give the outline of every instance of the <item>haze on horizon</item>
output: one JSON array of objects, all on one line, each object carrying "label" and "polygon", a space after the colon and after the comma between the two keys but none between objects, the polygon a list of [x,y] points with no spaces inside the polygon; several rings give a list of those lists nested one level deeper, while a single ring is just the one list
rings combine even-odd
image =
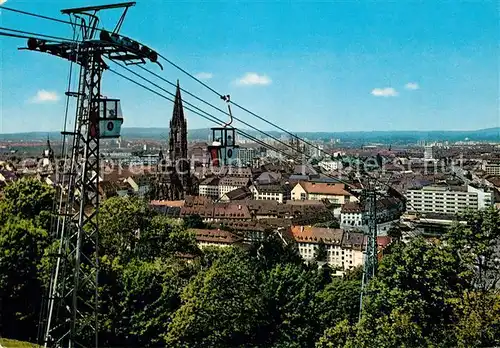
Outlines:
[{"label": "haze on horizon", "polygon": [[[169,2],[157,2],[154,8],[142,0],[128,12],[122,33],[154,48],[217,90],[256,113],[288,130],[296,132],[476,130],[500,127],[498,71],[499,22],[496,1],[467,2],[405,1],[390,3],[382,1],[358,2],[270,4],[245,2],[241,3],[177,3],[174,9]],[[64,114],[69,63],[52,56],[16,50],[25,45],[24,40],[2,37],[0,134],[36,131],[61,131]],[[172,111],[172,104],[110,73],[104,72],[103,95],[122,99],[125,127],[145,127],[166,128]],[[3,11],[2,26],[51,35],[71,37],[71,29],[65,25]],[[176,69],[166,65],[163,72],[153,66],[147,67],[172,81],[179,79],[182,87],[221,108],[225,108],[224,103],[216,96]],[[68,7],[67,1],[54,0],[49,3],[36,0],[28,2],[9,0],[7,6],[60,18],[60,9]],[[186,110],[189,129],[207,128],[214,125]],[[272,130],[270,126],[241,111],[233,110],[238,117],[263,130]],[[182,98],[223,119],[223,115],[197,102],[184,93]],[[94,2],[74,0],[69,7],[87,5]],[[70,108],[69,118],[73,119],[74,109]],[[161,85],[173,92],[173,86]],[[235,122],[236,127],[247,128]]]}]

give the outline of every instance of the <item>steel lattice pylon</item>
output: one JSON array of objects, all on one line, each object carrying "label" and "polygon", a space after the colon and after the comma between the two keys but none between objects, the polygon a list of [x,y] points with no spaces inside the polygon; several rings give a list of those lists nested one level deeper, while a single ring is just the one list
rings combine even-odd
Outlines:
[{"label": "steel lattice pylon", "polygon": [[366,287],[370,280],[374,278],[376,273],[378,263],[377,246],[377,222],[376,205],[377,193],[375,189],[368,188],[362,190],[361,200],[363,204],[363,211],[366,215],[363,217],[367,223],[368,228],[365,234],[364,253],[363,271],[362,280],[362,286],[360,298],[360,305],[359,318],[361,318],[363,306],[363,298]]},{"label": "steel lattice pylon", "polygon": [[[78,92],[69,94],[77,98],[77,108],[74,132],[65,134],[72,137],[72,146],[70,150],[70,159],[67,167],[62,174],[68,184],[66,193],[62,191],[57,234],[60,241],[56,266],[49,292],[48,310],[44,338],[45,345],[68,347],[82,346],[91,344],[87,336],[95,336],[92,344],[98,345],[97,335],[98,279],[98,228],[96,216],[99,208],[98,189],[99,165],[99,103],[102,71],[105,67],[99,47],[87,46],[78,46],[76,54],[81,57],[81,67]],[[88,40],[92,38],[94,28],[98,19],[93,19],[85,26],[80,26],[83,39]]]},{"label": "steel lattice pylon", "polygon": [[[48,294],[41,317],[39,339],[45,346],[69,348],[99,346],[98,326],[99,242],[98,216],[99,206],[99,143],[101,138],[118,138],[122,120],[118,114],[118,100],[104,99],[101,94],[101,81],[103,72],[107,67],[103,58],[120,61],[129,64],[145,64],[147,60],[157,63],[158,56],[156,52],[135,41],[118,34],[128,9],[134,2],[70,9],[61,12],[70,16],[75,35],[75,40],[59,42],[33,38],[29,39],[27,49],[51,54],[80,65],[78,92],[67,91],[67,96],[77,98],[74,128],[72,132],[63,132],[64,137],[63,144],[68,140],[71,145],[67,153],[62,153],[64,165],[62,175],[58,179],[60,194],[57,210],[58,217],[53,233],[59,242],[49,286]],[[111,33],[97,27],[99,23],[98,12],[102,10],[123,8],[123,14]],[[115,109],[110,109],[108,105],[115,105]]]}]

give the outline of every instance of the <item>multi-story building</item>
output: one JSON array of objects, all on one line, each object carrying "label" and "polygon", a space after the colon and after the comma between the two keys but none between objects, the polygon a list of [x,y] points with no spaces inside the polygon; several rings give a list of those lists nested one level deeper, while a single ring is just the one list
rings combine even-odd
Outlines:
[{"label": "multi-story building", "polygon": [[319,244],[322,241],[325,245],[327,254],[326,261],[332,267],[342,270],[347,270],[359,266],[363,264],[363,243],[364,237],[362,233],[346,232],[341,229],[335,229],[321,228],[306,226],[292,226],[291,233],[295,241],[298,245],[298,249],[300,254],[305,261],[314,261]]},{"label": "multi-story building", "polygon": [[226,247],[235,246],[241,244],[243,240],[243,238],[233,233],[226,231],[218,229],[193,229],[198,247],[201,249],[208,247]]},{"label": "multi-story building", "polygon": [[[394,223],[398,222],[404,210],[404,204],[400,200],[393,198],[382,198],[377,200],[376,212],[377,222],[377,235],[382,236],[386,235]],[[368,227],[368,214],[358,202],[346,203],[341,209],[340,220],[340,228],[347,230],[356,230],[367,231]]]},{"label": "multi-story building", "polygon": [[215,199],[219,198],[219,180],[221,180],[217,177],[211,177],[202,181],[199,185],[199,195],[209,197]]},{"label": "multi-story building", "polygon": [[248,187],[250,184],[250,179],[247,177],[224,177],[220,179],[219,184],[219,188],[218,197],[222,197],[225,194],[241,187]]},{"label": "multi-story building", "polygon": [[238,159],[240,164],[244,166],[251,167],[254,162],[254,158],[255,160],[260,154],[260,152],[258,148],[252,147],[240,147],[238,153]]},{"label": "multi-story building", "polygon": [[256,183],[250,186],[250,192],[252,192],[254,200],[273,200],[282,203],[290,199],[291,194],[291,190],[289,184],[278,185],[280,184],[276,184],[260,185]]},{"label": "multi-story building", "polygon": [[317,200],[328,199],[332,203],[342,205],[349,202],[358,201],[358,200],[351,192],[347,191],[347,188],[345,184],[331,183],[318,183],[301,181],[294,186],[291,193],[291,200]]},{"label": "multi-story building", "polygon": [[219,202],[228,202],[242,200],[253,197],[252,196],[252,194],[248,187],[241,187],[229,192],[222,195],[218,201]]},{"label": "multi-story building", "polygon": [[211,177],[204,180],[199,184],[199,196],[205,196],[210,197],[214,199],[217,199],[221,197],[225,194],[242,187],[248,187],[250,183],[250,178],[246,177],[235,177],[227,176],[222,178],[216,177]]},{"label": "multi-story building", "polygon": [[250,221],[252,220],[252,216],[247,205],[236,203],[219,203],[221,204],[198,205],[188,206],[184,205],[181,209],[180,216],[182,218],[191,215],[198,215],[206,222],[213,222],[230,221],[237,222]]},{"label": "multi-story building", "polygon": [[325,160],[318,162],[319,167],[326,171],[336,171],[342,169],[342,163],[339,161]]},{"label": "multi-story building", "polygon": [[408,211],[426,212],[446,214],[455,214],[462,213],[468,210],[474,210],[483,209],[494,204],[492,192],[489,192],[485,189],[477,188],[469,185],[467,186],[429,186],[418,189],[411,189],[407,191],[408,207]]},{"label": "multi-story building", "polygon": [[426,145],[424,148],[424,160],[429,161],[430,161],[434,160],[433,147],[432,145]]},{"label": "multi-story building", "polygon": [[498,176],[500,176],[500,162],[487,162],[483,163],[483,169],[486,173],[487,174]]}]

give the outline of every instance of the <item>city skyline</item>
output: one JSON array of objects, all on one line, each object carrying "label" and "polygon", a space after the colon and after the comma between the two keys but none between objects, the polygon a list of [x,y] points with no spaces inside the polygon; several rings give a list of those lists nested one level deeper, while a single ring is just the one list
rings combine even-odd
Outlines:
[{"label": "city skyline", "polygon": [[[498,21],[495,2],[467,3],[430,2],[414,3],[389,3],[378,1],[358,3],[285,4],[231,3],[185,3],[155,2],[156,8],[141,1],[129,11],[122,33],[154,48],[222,93],[231,95],[233,100],[286,129],[311,132],[428,130],[476,130],[500,126],[498,106]],[[39,131],[57,131],[61,129],[65,106],[64,93],[67,87],[68,63],[55,57],[16,49],[26,44],[22,39],[2,38],[0,42],[2,51],[1,106],[0,133]],[[172,104],[107,72],[104,77],[103,94],[121,99],[125,118],[124,127],[167,127]],[[52,35],[71,37],[69,27],[62,24],[1,11],[2,26]],[[41,1],[24,2],[8,0],[6,6],[64,19],[58,11],[62,8],[89,5],[88,1],[51,1],[49,6]],[[179,77],[181,86],[221,108],[226,107],[217,97],[177,70],[165,65],[163,73],[153,66],[148,67],[173,82]],[[189,130],[214,126],[186,110]],[[269,130],[270,126],[238,110],[237,116],[261,129]],[[204,107],[208,111],[224,119],[223,115]],[[113,17],[103,21],[110,27]],[[161,85],[174,93],[175,88]],[[164,21],[157,13],[164,13]]]}]

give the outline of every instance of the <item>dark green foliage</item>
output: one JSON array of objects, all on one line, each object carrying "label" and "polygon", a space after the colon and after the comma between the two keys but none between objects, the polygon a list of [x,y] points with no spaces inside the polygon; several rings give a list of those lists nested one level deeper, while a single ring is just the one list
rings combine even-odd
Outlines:
[{"label": "dark green foliage", "polygon": [[236,347],[259,340],[259,328],[264,321],[265,315],[263,299],[260,295],[257,280],[248,259],[242,252],[235,250],[230,253],[226,253],[209,268],[200,272],[185,289],[182,295],[182,304],[175,314],[166,335],[167,346],[178,347]]},{"label": "dark green foliage", "polygon": [[200,215],[196,214],[192,215],[189,215],[183,218],[183,223],[185,228],[194,228],[201,229],[206,227]]},{"label": "dark green foliage", "polygon": [[146,202],[138,198],[128,197],[112,197],[102,203],[99,212],[100,251],[101,255],[106,255],[110,257],[130,257],[137,244],[141,234],[149,227],[153,213],[149,208]]},{"label": "dark green foliage", "polygon": [[391,253],[386,255],[380,265],[376,278],[370,283],[363,312],[362,320],[352,329],[344,321],[330,327],[318,342],[316,347],[478,347],[495,346],[500,343],[500,295],[495,287],[500,272],[497,263],[500,228],[500,217],[498,211],[491,210],[472,213],[464,217],[468,222],[467,226],[457,225],[444,237],[445,243],[417,238],[407,245],[400,243],[393,245]]},{"label": "dark green foliage", "polygon": [[3,189],[4,198],[0,200],[0,222],[3,216],[7,218],[12,215],[27,219],[35,219],[43,212],[51,212],[53,207],[55,191],[53,188],[34,179],[23,178],[8,185]]},{"label": "dark green foliage", "polygon": [[297,264],[302,264],[303,261],[298,252],[296,244],[289,240],[284,244],[280,237],[273,233],[267,235],[263,241],[259,243],[254,243],[249,250],[249,255],[255,258],[254,262],[255,262],[257,269],[271,269],[278,264],[286,264],[290,263]]},{"label": "dark green foliage", "polygon": [[137,243],[136,252],[137,256],[144,259],[167,258],[177,253],[182,253],[187,254],[198,255],[199,252],[194,235],[183,227],[177,222],[163,215],[157,215],[152,218],[148,226],[143,230]]},{"label": "dark green foliage", "polygon": [[340,228],[340,225],[338,219],[334,218],[332,219],[324,222],[316,223],[314,225],[315,227],[332,228],[332,229],[336,228]]},{"label": "dark green foliage", "polygon": [[327,250],[324,242],[321,238],[318,244],[318,248],[315,251],[315,260],[319,262],[326,262],[327,260]]},{"label": "dark green foliage", "polygon": [[1,309],[0,322],[1,334],[12,338],[31,341],[36,340],[36,331],[41,300],[43,292],[41,282],[38,276],[38,269],[45,249],[49,244],[49,239],[46,231],[35,226],[32,221],[17,217],[13,217],[5,222],[0,228],[0,301]]},{"label": "dark green foliage", "polygon": [[[273,348],[332,347],[475,347],[498,346],[500,342],[499,248],[500,242],[500,217],[495,210],[471,213],[465,216],[469,226],[457,225],[439,241],[417,238],[407,244],[397,241],[385,252],[376,276],[368,286],[361,319],[358,323],[362,267],[349,271],[342,277],[333,277],[334,271],[325,263],[326,248],[322,241],[316,252],[316,262],[304,264],[294,242],[269,231],[265,240],[245,248],[207,248],[200,251],[189,228],[203,228],[201,218],[194,216],[178,221],[154,213],[143,200],[114,197],[102,203],[98,219],[101,237],[99,282],[100,306],[99,325],[101,346],[118,347],[269,347]],[[54,260],[48,256],[57,246],[45,228],[50,222],[53,193],[51,188],[30,180],[7,187],[8,194],[0,202],[0,335],[30,341],[35,339],[42,295]],[[178,255],[191,255],[193,262],[187,262]]]}]

